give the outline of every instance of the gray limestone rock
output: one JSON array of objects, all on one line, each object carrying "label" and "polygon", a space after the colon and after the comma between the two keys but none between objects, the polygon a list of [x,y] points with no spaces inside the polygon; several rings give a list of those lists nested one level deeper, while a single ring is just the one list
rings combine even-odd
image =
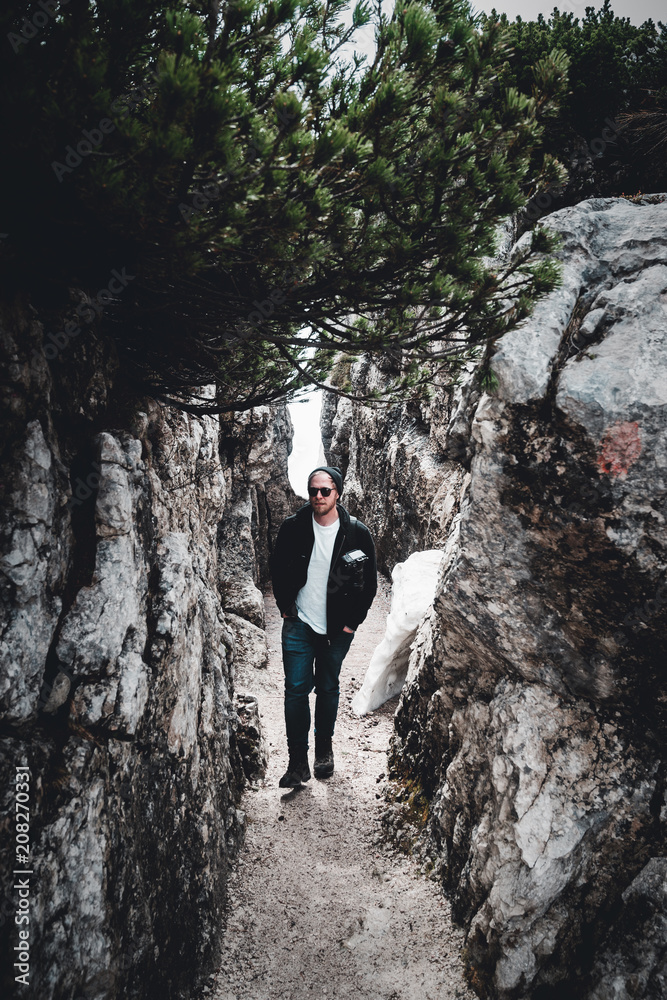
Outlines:
[{"label": "gray limestone rock", "polygon": [[591,978],[595,984],[590,994],[590,1000],[633,1000],[638,997],[648,1000],[660,1000],[667,995],[667,857],[651,859],[622,894],[622,907],[618,918],[613,924],[603,947],[597,956]]},{"label": "gray limestone rock", "polygon": [[236,667],[247,667],[251,670],[265,668],[268,661],[268,646],[265,632],[250,621],[228,612],[225,617],[234,637],[235,643],[235,653],[234,658]]},{"label": "gray limestone rock", "polygon": [[[189,993],[215,964],[226,899],[226,871],[243,835],[244,815],[237,809],[252,728],[256,738],[254,774],[261,761],[259,718],[239,720],[233,698],[234,650],[260,666],[266,657],[260,585],[268,548],[267,523],[281,518],[285,503],[283,460],[291,442],[285,410],[248,414],[241,422],[192,417],[143,398],[110,411],[115,375],[110,353],[92,331],[48,365],[42,353],[43,332],[33,315],[17,306],[0,314],[0,346],[8,379],[2,386],[4,440],[0,540],[0,692],[2,788],[13,786],[15,764],[30,764],[31,989],[36,997],[140,998]],[[225,615],[224,566],[233,565],[239,618]],[[13,996],[14,972],[3,950],[0,971],[2,988]],[[221,528],[226,516],[232,519],[238,537],[227,553]],[[0,848],[4,871],[13,869],[9,837]],[[254,500],[242,507],[238,498],[252,489]]]},{"label": "gray limestone rock", "polygon": [[[546,220],[562,234],[563,283],[520,328],[504,337],[492,362],[500,386],[493,395],[465,394],[428,413],[412,411],[411,442],[405,407],[379,411],[357,407],[349,431],[349,477],[361,517],[368,516],[378,535],[384,560],[435,544],[445,549],[445,566],[437,599],[417,634],[397,715],[391,757],[394,777],[421,791],[430,802],[427,830],[457,917],[467,928],[466,958],[471,982],[482,995],[507,1000],[569,996],[597,1000],[664,995],[665,918],[662,861],[665,831],[665,660],[667,612],[667,201],[655,198],[640,206],[621,199],[591,201],[555,213]],[[336,417],[328,413],[330,440],[335,443]]]},{"label": "gray limestone rock", "polygon": [[235,699],[235,705],[238,719],[236,733],[236,741],[241,758],[244,774],[249,781],[257,781],[265,774],[268,761],[268,750],[262,734],[258,702],[256,697],[246,692],[237,692]]},{"label": "gray limestone rock", "polygon": [[[327,462],[339,465],[344,474],[342,503],[369,527],[375,539],[379,569],[389,576],[395,564],[406,560],[412,552],[444,546],[467,485],[467,470],[443,451],[440,441],[461,393],[450,390],[433,404],[369,407],[326,394],[323,402],[321,426]],[[366,386],[383,377],[378,369],[362,359],[352,367],[353,378]]]},{"label": "gray limestone rock", "polygon": [[225,609],[251,622],[260,629],[264,627],[264,607],[261,587],[270,580],[269,561],[276,535],[284,518],[295,511],[302,502],[293,492],[288,480],[287,463],[292,441],[292,427],[287,408],[271,408],[264,406],[233,416],[220,416],[221,445],[226,453],[230,496],[218,528],[218,548],[220,555],[218,570],[218,583]]}]

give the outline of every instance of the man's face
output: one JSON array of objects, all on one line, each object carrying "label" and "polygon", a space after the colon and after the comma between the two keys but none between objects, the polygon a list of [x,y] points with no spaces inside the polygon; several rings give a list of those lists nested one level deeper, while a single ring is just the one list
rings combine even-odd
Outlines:
[{"label": "man's face", "polygon": [[316,514],[321,515],[326,514],[333,509],[339,496],[334,483],[330,476],[326,473],[322,472],[317,472],[310,480],[308,485],[312,488],[331,488],[331,492],[328,497],[324,497],[320,492],[315,496],[310,496],[310,504]]}]

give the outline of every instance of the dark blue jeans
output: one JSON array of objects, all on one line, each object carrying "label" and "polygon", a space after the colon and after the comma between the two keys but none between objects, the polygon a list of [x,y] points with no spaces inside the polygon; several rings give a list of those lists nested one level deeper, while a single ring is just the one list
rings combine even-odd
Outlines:
[{"label": "dark blue jeans", "polygon": [[287,739],[290,750],[307,750],[311,719],[309,696],[314,687],[316,692],[315,713],[315,731],[317,743],[330,741],[333,735],[339,700],[339,676],[342,662],[350,647],[354,634],[342,631],[330,636],[317,633],[308,625],[297,618],[287,618],[283,620],[282,637],[282,647],[285,678],[285,716]]}]

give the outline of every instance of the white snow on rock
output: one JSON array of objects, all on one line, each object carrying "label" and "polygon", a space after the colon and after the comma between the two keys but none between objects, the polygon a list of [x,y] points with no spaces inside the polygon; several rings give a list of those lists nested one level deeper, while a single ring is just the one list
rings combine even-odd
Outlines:
[{"label": "white snow on rock", "polygon": [[411,646],[421,619],[432,603],[434,598],[443,554],[442,550],[435,549],[412,553],[405,562],[396,564],[392,572],[391,606],[384,637],[374,652],[361,688],[353,698],[352,707],[355,713],[361,716],[373,711],[389,699],[400,692],[406,677]]}]

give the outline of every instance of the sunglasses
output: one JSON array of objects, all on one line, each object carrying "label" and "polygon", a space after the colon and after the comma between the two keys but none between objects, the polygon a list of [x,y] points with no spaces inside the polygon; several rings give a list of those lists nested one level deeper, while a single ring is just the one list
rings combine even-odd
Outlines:
[{"label": "sunglasses", "polygon": [[309,497],[315,497],[320,492],[324,498],[328,497],[331,493],[333,488],[323,487],[318,488],[309,486],[308,489],[308,493]]}]

